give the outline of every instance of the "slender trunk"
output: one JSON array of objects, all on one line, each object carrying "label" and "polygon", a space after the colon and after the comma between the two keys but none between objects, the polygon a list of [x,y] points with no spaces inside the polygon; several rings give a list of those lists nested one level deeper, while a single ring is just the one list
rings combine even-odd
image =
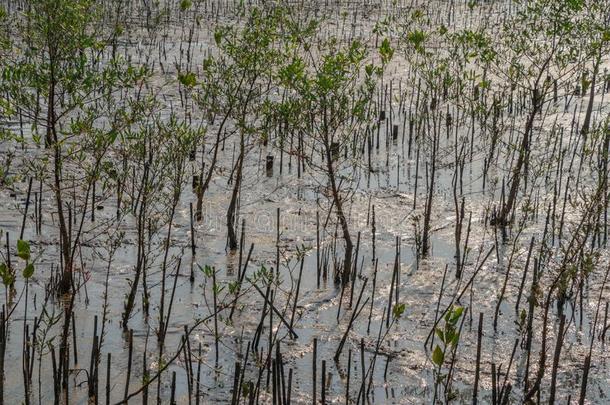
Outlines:
[{"label": "slender trunk", "polygon": [[526,165],[529,152],[530,142],[535,118],[541,107],[541,100],[537,90],[534,90],[532,98],[533,105],[526,122],[523,137],[519,149],[519,153],[517,161],[513,170],[508,196],[496,221],[496,225],[504,226],[508,224],[511,213],[516,201],[521,180],[523,167]]},{"label": "slender trunk", "polygon": [[240,153],[238,158],[235,176],[235,180],[230,203],[227,212],[227,224],[229,243],[229,248],[233,250],[237,249],[238,245],[237,235],[235,229],[235,217],[239,192],[241,183],[245,146],[244,134],[242,130],[240,138]]},{"label": "slender trunk", "polygon": [[429,252],[429,240],[431,216],[434,193],[434,184],[436,168],[436,157],[438,142],[438,137],[435,129],[435,133],[433,141],[433,147],[431,161],[430,180],[428,194],[425,208],[423,229],[422,230],[422,256],[426,257]]},{"label": "slender trunk", "polygon": [[246,73],[244,72],[237,87],[235,94],[233,94],[231,102],[219,126],[217,131],[213,154],[205,180],[203,180],[203,164],[202,167],[202,171],[199,184],[197,190],[196,219],[200,221],[203,215],[203,198],[205,191],[206,191],[213,176],[216,165],[221,136],[224,128],[233,111],[237,101],[234,98],[238,91],[240,91],[246,77]]},{"label": "slender trunk", "polygon": [[64,263],[62,278],[59,285],[59,293],[64,294],[70,292],[72,285],[72,271],[71,244],[65,217],[61,187],[62,179],[62,156],[61,145],[58,138],[56,127],[55,98],[56,92],[56,84],[53,51],[50,50],[50,74],[49,91],[46,122],[47,121],[46,141],[53,149],[54,192],[57,208],[61,245],[61,252]]},{"label": "slender trunk", "polygon": [[203,198],[204,194],[208,187],[215,170],[220,142],[221,132],[228,117],[228,113],[224,118],[219,128],[218,129],[212,158],[208,170],[205,180],[203,180],[203,157],[202,160],[202,171],[197,189],[196,217],[197,221],[201,221],[203,214]]},{"label": "slender trunk", "polygon": [[353,249],[353,242],[352,242],[346,217],[344,213],[342,201],[338,187],[336,182],[335,171],[332,160],[331,146],[327,135],[324,140],[324,144],[326,157],[327,170],[332,192],[333,199],[345,243],[345,251],[342,281],[344,283],[348,282],[351,269],[351,261]]},{"label": "slender trunk", "polygon": [[590,91],[588,103],[586,113],[581,130],[581,134],[586,137],[589,130],[592,114],[595,95],[596,79],[599,71],[599,67],[601,62],[601,50],[597,56],[594,63],[593,71],[593,75],[590,87]]}]

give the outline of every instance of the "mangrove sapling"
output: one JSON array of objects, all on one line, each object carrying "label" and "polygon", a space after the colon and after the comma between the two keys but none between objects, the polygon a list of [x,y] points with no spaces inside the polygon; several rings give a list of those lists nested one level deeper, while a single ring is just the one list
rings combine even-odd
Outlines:
[{"label": "mangrove sapling", "polygon": [[[433,124],[432,145],[432,149],[430,157],[430,161],[429,180],[427,186],[427,194],[425,203],[423,224],[422,231],[422,242],[421,253],[423,257],[428,256],[430,248],[430,237],[431,219],[433,204],[435,181],[437,162],[437,156],[439,141],[439,135],[436,130],[437,126]],[[428,175],[428,170],[425,171]],[[434,114],[433,117],[437,117]]]},{"label": "mangrove sapling", "polygon": [[[228,110],[232,113],[223,116],[222,127],[229,117],[239,137],[239,153],[233,168],[233,187],[227,213],[228,247],[232,250],[237,249],[238,243],[235,226],[239,191],[241,187],[244,161],[251,146],[249,141],[264,131],[267,120],[265,116],[265,102],[269,94],[273,89],[273,79],[276,74],[277,62],[285,57],[278,51],[279,26],[283,9],[269,10],[253,8],[244,27],[240,29],[230,26],[221,27],[215,31],[214,36],[217,45],[224,56],[224,69],[232,74],[226,77],[228,89],[225,93],[221,88],[221,96],[228,92],[230,98]],[[203,192],[207,184],[202,184],[199,193]],[[210,177],[213,167],[209,167],[208,177]],[[218,146],[214,145],[214,154],[216,154]],[[206,178],[206,183],[210,180]]]},{"label": "mangrove sapling", "polygon": [[[126,177],[131,180],[132,191],[128,191],[126,196],[131,202],[131,213],[135,217],[136,231],[136,259],[133,280],[130,280],[130,290],[126,297],[122,319],[122,327],[127,331],[129,319],[133,310],[138,289],[141,283],[144,289],[143,305],[145,314],[148,314],[148,290],[146,282],[146,270],[154,262],[152,239],[164,224],[164,216],[168,215],[165,203],[173,198],[165,196],[176,190],[167,190],[167,183],[171,181],[170,176],[174,176],[172,184],[176,185],[176,176],[184,176],[184,170],[175,173],[173,157],[181,154],[188,145],[181,145],[178,139],[173,139],[173,128],[185,138],[184,142],[188,144],[189,133],[190,129],[182,126],[175,121],[171,124],[159,124],[159,126],[148,126],[138,131],[130,132],[126,138],[124,153],[130,157],[130,165],[127,170],[133,171],[134,176]],[[180,169],[184,163],[184,156],[177,162]],[[161,249],[154,255],[162,255],[166,249]]]},{"label": "mangrove sapling", "polygon": [[[168,173],[167,165],[168,159],[163,158],[164,154],[171,153],[167,145],[167,133],[155,130],[152,126],[148,126],[138,131],[130,132],[126,138],[123,152],[124,156],[129,156],[131,164],[121,173],[125,185],[131,178],[131,187],[127,187],[126,197],[130,203],[125,205],[126,215],[134,215],[136,228],[136,244],[137,248],[134,279],[130,281],[130,290],[127,295],[122,316],[122,324],[125,330],[135,303],[136,293],[141,282],[143,289],[143,310],[147,317],[149,313],[149,293],[146,280],[146,270],[154,261],[152,240],[162,225],[161,213],[165,211],[162,200],[154,197],[163,193]],[[132,177],[127,173],[133,173]]]},{"label": "mangrove sapling", "polygon": [[[425,258],[430,252],[430,236],[437,169],[442,163],[443,152],[440,148],[441,120],[448,128],[452,119],[448,114],[443,121],[440,102],[447,103],[447,110],[456,93],[462,95],[456,80],[452,75],[454,69],[457,74],[465,74],[460,70],[463,66],[463,56],[455,52],[448,53],[431,45],[434,41],[446,43],[448,48],[455,47],[455,39],[442,30],[438,33],[427,30],[429,23],[420,10],[414,10],[407,26],[400,27],[399,35],[404,39],[403,50],[406,56],[414,59],[413,68],[414,74],[412,79],[414,87],[417,82],[417,100],[411,120],[418,128],[418,136],[413,140],[416,144],[417,151],[413,209],[416,208],[420,153],[423,152],[428,155],[425,167],[426,179],[426,193],[422,218],[423,223],[417,227],[420,233],[418,237],[418,254]],[[452,180],[457,221],[456,226],[456,249],[457,273],[458,279],[461,259],[459,242],[463,217],[459,212],[457,188],[459,183],[461,195],[462,174],[464,165],[466,142],[462,142],[462,147],[458,153],[456,132],[454,176]],[[410,151],[412,140],[408,142]],[[457,101],[462,101],[463,96]]]},{"label": "mangrove sapling", "polygon": [[521,137],[515,150],[517,157],[511,168],[507,195],[493,223],[504,227],[509,223],[512,212],[516,205],[521,182],[527,175],[526,171],[529,165],[531,141],[535,128],[536,118],[543,109],[544,105],[551,101],[553,82],[550,75],[560,83],[560,88],[574,76],[574,67],[580,55],[580,47],[576,33],[578,25],[573,22],[573,15],[582,10],[583,2],[553,3],[537,0],[528,0],[523,3],[527,7],[520,10],[503,25],[501,41],[496,48],[488,49],[488,44],[482,48],[486,52],[493,51],[495,55],[503,55],[501,59],[509,62],[507,67],[499,67],[497,58],[492,58],[495,73],[517,88],[523,90],[529,99],[528,107]]},{"label": "mangrove sapling", "polygon": [[[344,285],[348,283],[352,268],[353,243],[346,211],[347,189],[350,183],[349,177],[341,175],[343,170],[350,170],[354,163],[350,160],[359,159],[362,155],[353,149],[353,145],[359,145],[365,133],[364,128],[371,122],[370,111],[371,101],[377,78],[382,75],[384,66],[392,59],[393,51],[388,40],[384,40],[379,49],[381,65],[366,64],[367,50],[358,40],[337,48],[339,41],[335,38],[319,42],[315,52],[307,43],[311,38],[305,38],[305,34],[296,32],[297,45],[303,48],[301,53],[291,57],[289,64],[280,71],[281,85],[291,90],[293,102],[297,104],[302,115],[299,126],[295,129],[303,133],[311,144],[312,151],[317,150],[321,155],[321,162],[310,158],[307,162],[314,170],[323,173],[327,180],[332,203],[335,210],[345,246],[341,281]],[[348,161],[344,164],[339,160],[341,150],[347,151]]]},{"label": "mangrove sapling", "polygon": [[[588,83],[589,90],[587,106],[585,114],[580,131],[581,135],[586,138],[591,125],[595,96],[597,91],[598,77],[600,74],[600,66],[604,57],[609,54],[610,37],[609,33],[610,25],[609,12],[610,14],[610,6],[604,2],[588,1],[583,1],[586,15],[583,22],[579,27],[586,36],[583,40],[587,55],[584,60],[592,58],[591,75],[590,83]],[[585,93],[586,89],[584,85],[582,89]]]},{"label": "mangrove sapling", "polygon": [[[594,228],[595,215],[591,214],[598,212],[603,201],[603,197],[608,191],[597,186],[594,193],[585,202],[582,210],[574,229],[571,233],[570,241],[564,247],[565,254],[556,271],[549,288],[547,290],[542,306],[543,315],[542,326],[541,347],[539,353],[538,368],[532,384],[528,384],[528,388],[524,397],[526,401],[530,399],[539,392],[546,369],[546,341],[548,330],[549,311],[554,298],[555,293],[565,282],[566,277],[574,278],[574,263],[580,262],[584,259],[582,253],[585,246]],[[593,270],[590,266],[583,266],[583,269]]]},{"label": "mangrove sapling", "polygon": [[[458,306],[452,306],[446,313],[443,318],[444,323],[442,327],[436,327],[434,333],[440,339],[440,344],[437,344],[432,352],[432,361],[435,366],[435,391],[434,395],[435,399],[441,394],[438,391],[441,383],[447,386],[449,380],[447,379],[448,375],[442,373],[443,368],[449,368],[449,364],[446,360],[453,354],[457,347],[459,341],[460,335],[457,327],[458,323],[464,312],[464,307]],[[448,400],[452,399],[452,393],[444,392]]]},{"label": "mangrove sapling", "polygon": [[[196,221],[201,221],[203,217],[203,197],[209,186],[216,169],[219,149],[224,141],[221,137],[225,134],[227,124],[232,116],[237,104],[240,99],[236,96],[241,93],[245,84],[245,72],[241,72],[242,76],[235,76],[241,73],[233,68],[223,58],[215,59],[211,57],[204,61],[202,74],[199,85],[193,97],[195,101],[212,125],[216,119],[220,119],[220,123],[215,131],[216,135],[212,147],[212,156],[204,177],[205,163],[204,156],[205,146],[202,151],[200,172],[196,189]],[[196,79],[192,72],[178,78],[191,88],[197,84]]]},{"label": "mangrove sapling", "polygon": [[166,274],[169,252],[171,244],[172,230],[175,215],[186,179],[186,169],[188,152],[197,144],[200,132],[191,128],[185,123],[181,124],[177,122],[175,117],[171,117],[170,122],[166,124],[160,122],[157,129],[163,138],[167,139],[167,152],[161,156],[167,171],[169,209],[167,224],[167,233],[164,244],[163,259],[161,266],[161,290],[159,312],[159,323],[158,338],[162,345],[164,340],[166,328],[165,315],[165,286]]}]

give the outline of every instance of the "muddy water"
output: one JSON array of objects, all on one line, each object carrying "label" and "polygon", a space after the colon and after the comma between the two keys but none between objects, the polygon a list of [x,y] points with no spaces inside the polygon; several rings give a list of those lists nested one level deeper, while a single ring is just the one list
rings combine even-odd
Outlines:
[{"label": "muddy water", "polygon": [[[507,366],[516,339],[524,340],[516,324],[520,318],[514,308],[522,278],[530,237],[540,238],[544,225],[544,213],[526,226],[519,238],[496,329],[491,325],[513,245],[503,243],[486,223],[488,208],[500,195],[500,184],[482,186],[482,157],[476,154],[465,168],[463,193],[467,211],[472,217],[468,259],[462,281],[455,280],[454,239],[455,214],[452,197],[453,168],[449,162],[439,168],[433,214],[432,255],[424,261],[416,258],[413,219],[422,213],[426,188],[424,152],[419,162],[418,189],[415,193],[416,155],[406,153],[408,129],[401,125],[397,142],[385,141],[391,125],[389,119],[382,124],[380,149],[372,152],[375,171],[369,174],[367,168],[346,169],[341,174],[355,178],[347,208],[354,238],[361,235],[354,303],[365,278],[369,279],[362,300],[370,299],[354,324],[338,362],[332,360],[354,310],[348,308],[351,290],[346,289],[341,306],[341,288],[333,282],[333,268],[317,287],[316,213],[324,224],[331,203],[324,194],[325,178],[308,170],[298,177],[295,162],[285,155],[280,175],[278,148],[253,144],[247,158],[240,200],[239,219],[245,221],[244,259],[251,242],[254,248],[247,275],[251,278],[262,266],[275,271],[278,244],[281,260],[275,292],[275,305],[282,313],[290,314],[299,265],[297,249],[307,249],[294,325],[295,339],[275,316],[271,328],[266,317],[258,347],[267,356],[270,333],[280,336],[284,370],[293,369],[292,400],[296,403],[310,403],[313,389],[312,357],[313,340],[317,338],[317,394],[320,398],[321,360],[327,361],[327,402],[344,403],[346,394],[348,354],[351,350],[350,397],[354,399],[362,382],[362,366],[367,368],[377,352],[369,400],[373,403],[430,403],[434,396],[434,368],[426,342],[434,324],[444,270],[448,269],[441,311],[481,264],[474,283],[459,303],[467,307],[454,372],[455,402],[470,403],[475,372],[478,315],[484,313],[481,357],[480,402],[491,403],[492,389],[491,364]],[[106,302],[107,308],[99,375],[100,401],[109,383],[112,403],[124,398],[129,343],[121,325],[121,313],[133,274],[137,250],[134,218],[129,216],[119,223],[115,223],[116,197],[111,190],[98,190],[99,208],[94,223],[87,218],[77,277],[80,287],[74,301],[77,361],[70,363],[69,392],[70,403],[87,403],[87,378],[95,317],[100,331]],[[195,225],[196,252],[192,257],[189,203],[196,201],[188,180],[173,223],[166,297],[168,301],[177,265],[181,259],[162,363],[175,356],[185,327],[212,314],[212,281],[199,268],[208,265],[218,269],[219,303],[230,302],[229,284],[237,279],[240,253],[227,251],[225,218],[231,187],[227,182],[234,158],[234,140],[229,138],[219,156],[219,170],[205,196],[204,219]],[[214,320],[208,319],[193,330],[189,341],[196,370],[199,343],[202,347],[200,391],[203,403],[230,403],[236,361],[244,364],[248,342],[252,342],[265,303],[260,294],[246,282],[231,323],[226,309],[219,314],[219,363],[215,363]],[[22,365],[23,327],[42,315],[46,284],[59,260],[57,228],[54,222],[52,194],[45,186],[42,235],[35,234],[30,210],[23,239],[30,240],[36,260],[36,273],[28,285],[27,300],[22,279],[18,279],[14,294],[2,295],[8,306],[14,306],[6,355],[5,397],[10,404],[24,399]],[[604,271],[595,271],[588,280],[580,305],[566,305],[569,323],[558,375],[558,399],[563,403],[577,397]],[[129,393],[138,390],[144,380],[143,359],[147,362],[147,373],[152,376],[159,368],[159,350],[155,333],[159,320],[162,251],[166,233],[164,228],[151,242],[153,252],[147,275],[151,316],[143,314],[141,290],[129,325],[134,337],[133,363]],[[604,403],[610,392],[604,341],[594,342],[587,398],[592,403]],[[16,183],[16,193],[2,189],[0,226],[14,240],[20,229],[27,183]],[[47,344],[40,362],[36,353],[32,401],[45,404],[53,402],[52,363]],[[400,242],[399,302],[406,304],[405,313],[387,330],[381,319],[387,309],[397,238]],[[160,393],[163,402],[169,402],[172,371],[176,373],[176,401],[183,404],[189,401],[185,358],[179,356],[162,375]],[[519,344],[508,380],[514,382],[510,400],[519,403],[524,391],[522,381],[528,355]],[[55,315],[60,322],[50,325],[44,339],[58,348],[63,302],[51,295],[41,329]],[[344,8],[357,16],[357,31],[367,32],[377,17],[372,11],[352,5]],[[573,109],[554,105],[544,122],[570,126]],[[549,157],[544,142],[551,132],[544,128],[539,133],[532,160],[540,165]],[[256,383],[263,361],[249,354],[244,379]],[[177,21],[170,25],[166,60],[179,53]],[[375,295],[371,303],[373,270],[372,205],[376,214],[375,250],[378,261]],[[334,245],[335,220],[333,214],[321,236],[323,249]],[[552,198],[552,188],[541,178],[531,180],[542,202]],[[536,312],[531,363],[537,362],[542,317]],[[210,34],[202,27],[194,60],[205,54]],[[260,402],[271,402],[266,370],[262,374]],[[112,255],[108,241],[122,231],[125,239]],[[274,173],[267,174],[263,165],[266,154],[275,155]],[[451,163],[452,138],[442,140],[440,146]],[[532,271],[530,267],[520,308],[526,308]],[[180,103],[174,88],[166,96],[167,109]],[[503,160],[489,172],[495,177],[507,170],[509,162]],[[558,325],[553,315],[547,345],[553,346]],[[112,353],[111,381],[106,381],[106,353]],[[403,123],[405,117],[394,102],[394,123]],[[404,71],[399,63],[389,76],[399,80]],[[133,58],[143,57],[137,46],[125,48]],[[567,213],[568,222],[579,217],[577,207]],[[578,190],[588,190],[587,176],[583,174]],[[157,382],[149,387],[150,400],[156,398]],[[466,137],[472,129],[464,123],[458,131]],[[280,211],[280,242],[276,241],[278,207]],[[341,24],[329,24],[328,31],[340,30]],[[385,337],[377,351],[378,331]],[[562,255],[558,247],[551,253],[558,258]],[[337,256],[340,261],[341,243],[339,238]],[[389,12],[399,10],[383,3]],[[609,110],[603,104],[600,116]],[[493,253],[482,262],[490,248]],[[464,25],[473,18],[467,14]]]}]

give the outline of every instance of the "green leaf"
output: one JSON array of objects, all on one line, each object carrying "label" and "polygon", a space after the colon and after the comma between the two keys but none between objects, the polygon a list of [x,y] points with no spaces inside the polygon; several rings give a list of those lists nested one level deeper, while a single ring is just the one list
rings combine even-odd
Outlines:
[{"label": "green leaf", "polygon": [[112,130],[107,134],[108,136],[108,140],[110,144],[113,144],[115,142],[118,135],[118,132],[114,130]]},{"label": "green leaf", "polygon": [[393,314],[394,318],[400,318],[401,316],[404,312],[406,307],[404,303],[398,303],[400,304],[396,304],[393,308]]},{"label": "green leaf", "polygon": [[7,287],[13,285],[14,281],[14,277],[10,272],[6,263],[1,263],[0,266],[0,276],[2,279],[3,284]]},{"label": "green leaf", "polygon": [[453,337],[455,333],[455,329],[450,325],[446,325],[445,328],[445,332],[444,332],[446,339],[446,343],[450,342]]},{"label": "green leaf", "polygon": [[442,365],[444,361],[444,353],[440,347],[441,346],[436,345],[432,355],[432,359],[434,363],[438,366]]},{"label": "green leaf", "polygon": [[222,33],[220,30],[216,30],[214,34],[214,36],[215,42],[217,46],[220,46],[222,39]]},{"label": "green leaf", "polygon": [[450,319],[450,323],[451,323],[455,324],[460,317],[462,316],[464,309],[464,307],[459,306],[452,308],[452,313]]},{"label": "green leaf", "polygon": [[228,286],[229,287],[229,291],[231,294],[235,294],[238,291],[239,283],[238,281],[232,281],[234,282],[230,282]]},{"label": "green leaf", "polygon": [[436,334],[443,343],[447,343],[445,341],[445,337],[443,331],[439,328],[438,328],[435,330]]},{"label": "green leaf", "polygon": [[28,263],[24,269],[23,272],[23,277],[26,279],[28,279],[33,275],[34,271],[34,266],[32,263]]},{"label": "green leaf", "polygon": [[394,51],[390,44],[389,38],[385,38],[382,42],[382,43],[379,49],[379,53],[384,64],[388,63],[392,58],[394,53]]},{"label": "green leaf", "polygon": [[224,289],[225,287],[220,285],[220,284],[217,283],[213,285],[213,292],[217,295],[221,293]]},{"label": "green leaf", "polygon": [[206,265],[203,267],[199,266],[201,271],[203,272],[206,277],[212,277],[214,271],[212,267],[208,265]]},{"label": "green leaf", "polygon": [[426,39],[426,33],[420,30],[415,30],[413,31],[408,33],[407,36],[407,41],[411,43],[416,50],[421,53],[423,53],[424,49],[423,44],[424,43]]},{"label": "green leaf", "polygon": [[183,74],[179,74],[178,79],[183,86],[191,88],[194,87],[197,83],[196,77],[194,73],[192,72],[188,72]]},{"label": "green leaf", "polygon": [[13,286],[15,278],[14,275],[10,274],[6,274],[3,278],[3,284],[8,287],[9,286]]},{"label": "green leaf", "polygon": [[576,12],[580,11],[583,7],[584,3],[583,0],[569,0],[566,2],[572,12]]},{"label": "green leaf", "polygon": [[29,242],[22,240],[18,240],[17,245],[17,255],[22,259],[27,261],[30,257],[30,249]]},{"label": "green leaf", "polygon": [[189,9],[192,5],[192,4],[191,0],[182,0],[180,4],[180,9],[183,11],[185,11]]},{"label": "green leaf", "polygon": [[456,332],[453,337],[449,343],[453,346],[456,346],[458,344],[460,335],[459,332]]}]

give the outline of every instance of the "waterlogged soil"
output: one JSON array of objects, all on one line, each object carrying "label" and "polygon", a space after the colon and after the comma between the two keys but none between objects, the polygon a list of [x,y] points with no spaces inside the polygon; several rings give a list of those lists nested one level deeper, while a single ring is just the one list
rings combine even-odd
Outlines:
[{"label": "waterlogged soil", "polygon": [[[247,355],[265,306],[263,296],[246,281],[231,321],[228,320],[230,308],[220,312],[218,321],[218,361],[215,358],[212,279],[200,269],[210,265],[217,270],[218,303],[229,303],[233,296],[229,288],[239,275],[240,252],[227,250],[226,212],[233,184],[227,184],[234,161],[236,140],[229,137],[220,150],[218,168],[204,199],[204,219],[194,223],[195,255],[191,254],[190,204],[197,200],[190,186],[190,176],[200,169],[195,161],[189,165],[189,178],[173,220],[166,285],[166,308],[176,271],[179,271],[161,364],[175,357],[186,327],[207,318],[190,333],[193,371],[201,358],[201,403],[230,403],[236,362],[245,370],[244,380],[256,385],[264,359],[268,355],[269,337],[277,332],[285,375],[292,369],[291,399],[295,403],[311,403],[313,393],[313,341],[317,339],[317,397],[320,398],[322,361],[326,362],[326,402],[342,404],[346,400],[348,357],[351,357],[349,396],[354,402],[363,381],[362,371],[376,358],[369,403],[420,404],[434,401],[435,369],[429,339],[436,318],[476,274],[459,303],[466,307],[453,374],[454,403],[471,403],[477,357],[478,314],[484,313],[480,356],[479,402],[492,403],[492,362],[506,371],[516,340],[519,340],[508,379],[513,384],[510,403],[521,403],[527,358],[521,314],[515,311],[531,237],[540,238],[545,225],[545,208],[553,197],[553,183],[532,177],[540,210],[515,240],[514,233],[503,243],[498,231],[488,225],[489,207],[499,200],[501,176],[508,171],[508,158],[491,168],[485,189],[482,177],[484,145],[477,145],[476,128],[470,128],[467,117],[458,131],[468,134],[474,130],[475,152],[464,168],[465,212],[471,217],[469,251],[463,276],[455,278],[455,213],[452,191],[454,137],[440,139],[446,163],[439,165],[432,216],[432,251],[427,259],[416,259],[416,218],[422,215],[427,190],[424,151],[418,166],[415,152],[408,153],[407,107],[400,112],[397,100],[384,106],[392,115],[381,124],[379,149],[372,150],[373,173],[367,167],[346,168],[341,174],[354,180],[347,209],[354,240],[359,236],[358,275],[353,290],[335,283],[331,257],[327,273],[317,286],[317,258],[337,244],[337,261],[341,260],[341,240],[323,175],[305,167],[304,174],[297,171],[297,160],[284,152],[280,169],[280,150],[272,145],[253,144],[246,160],[239,206],[239,224],[245,220],[242,264],[251,244],[255,244],[247,267],[247,280],[264,267],[278,274],[274,306],[289,319],[299,272],[298,252],[306,250],[292,336],[274,313],[271,331],[266,317],[258,345],[264,356]],[[136,225],[132,215],[116,223],[116,196],[112,190],[98,190],[95,222],[87,215],[75,279],[79,286],[74,303],[75,334],[70,356],[69,397],[71,403],[87,403],[87,383],[95,321],[99,332],[106,317],[99,367],[99,395],[104,400],[106,387],[110,386],[111,404],[124,398],[129,346],[120,321],[135,266],[137,247]],[[51,294],[45,307],[45,287],[61,259],[53,196],[46,184],[42,196],[42,232],[37,236],[31,206],[26,219],[24,239],[29,240],[37,263],[25,295],[23,281],[19,276],[13,293],[2,290],[2,301],[12,308],[5,359],[5,398],[7,403],[20,403],[23,399],[22,351],[25,325],[44,317],[45,342],[59,347],[64,301]],[[601,328],[592,331],[605,269],[596,269],[587,280],[582,296],[565,305],[566,333],[557,375],[557,402],[565,403],[579,395],[585,357],[593,337],[586,401],[590,403],[606,403],[609,394],[608,353],[604,341],[598,339]],[[133,358],[128,391],[134,393],[160,366],[156,330],[159,323],[161,265],[166,234],[164,227],[151,242],[150,268],[147,270],[150,314],[144,315],[141,288],[128,327],[133,330]],[[400,2],[303,4],[303,12],[332,15],[324,29],[334,33],[351,31],[374,43],[370,31],[375,21],[385,14],[405,15],[415,4]],[[532,167],[549,161],[545,138],[550,137],[550,125],[565,126],[566,145],[575,106],[582,101],[575,96],[564,109],[563,99],[551,107],[533,142]],[[14,242],[20,230],[27,190],[27,180],[0,191],[0,227]],[[35,353],[32,403],[52,403],[53,395],[53,368],[48,344]],[[197,26],[194,63],[198,65],[210,42],[210,28],[216,22],[239,22],[224,3],[213,3],[220,11],[199,11],[204,22]],[[160,397],[169,404],[172,371],[176,373],[175,398],[177,403],[190,403],[184,355],[178,356],[161,376]],[[176,75],[171,66],[175,56],[180,54],[180,21],[174,15],[165,38],[165,57],[149,52],[167,67],[157,73],[158,86]],[[393,292],[406,309],[387,329],[382,317],[387,315],[397,242],[399,241],[399,286]],[[478,8],[473,16],[462,4],[458,6],[459,21],[465,25],[504,12],[505,2]],[[537,368],[543,311],[534,312],[530,379]],[[364,309],[357,316],[338,361],[332,360],[351,318],[365,278]],[[133,62],[147,53],[145,33],[134,28],[134,42],[124,45]],[[407,60],[395,60],[385,81],[405,84],[410,74]],[[558,326],[556,305],[553,306],[546,347],[554,347]],[[271,383],[267,370],[262,372],[260,402],[271,402]],[[528,309],[532,281],[532,263],[526,275],[520,309]],[[511,254],[515,251],[496,326],[492,324]],[[165,89],[164,101],[169,111],[181,103],[175,88]],[[596,101],[595,114],[600,118],[609,111],[601,91]],[[375,263],[373,262],[372,212],[375,212],[376,285],[372,286]],[[579,209],[571,207],[565,212],[566,227],[579,218]],[[574,189],[586,193],[591,186],[585,172]],[[272,173],[265,170],[265,156],[274,155],[275,165]],[[316,215],[320,218],[321,251],[317,252]],[[16,162],[37,150],[14,150]],[[449,2],[438,2],[437,17],[441,21]],[[387,137],[394,123],[400,127],[397,141]],[[548,395],[549,371],[542,382],[542,397]],[[109,248],[111,239],[123,238],[115,252]],[[157,397],[157,382],[150,384],[149,398]],[[562,253],[556,243],[550,254],[559,260]],[[107,381],[107,354],[111,353],[110,381]],[[440,291],[446,269],[444,291],[439,304]],[[277,213],[279,208],[279,244],[277,240]],[[605,260],[606,248],[597,249]],[[141,396],[136,397],[130,403],[141,403]],[[564,182],[574,174],[566,172]]]}]

